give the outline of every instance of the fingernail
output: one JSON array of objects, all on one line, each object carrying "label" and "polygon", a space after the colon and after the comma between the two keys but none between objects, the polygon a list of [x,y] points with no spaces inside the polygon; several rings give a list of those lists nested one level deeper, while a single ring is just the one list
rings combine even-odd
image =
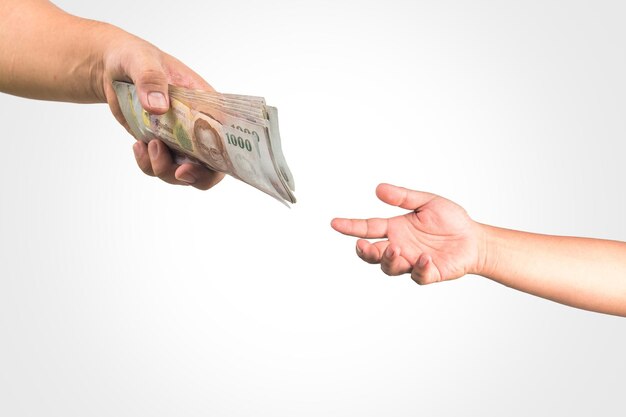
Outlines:
[{"label": "fingernail", "polygon": [[147,97],[149,106],[155,109],[159,109],[163,110],[168,108],[167,100],[164,94],[160,92],[150,92]]},{"label": "fingernail", "polygon": [[394,253],[394,251],[391,246],[390,244],[385,251],[385,257],[389,258],[393,257]]},{"label": "fingernail", "polygon": [[356,250],[358,254],[362,254],[363,252],[363,251],[357,244],[356,249]]},{"label": "fingernail", "polygon": [[156,142],[150,142],[148,145],[148,152],[151,159],[153,160],[157,159],[159,154],[159,150],[157,145]]},{"label": "fingernail", "polygon": [[178,180],[185,182],[189,184],[192,184],[196,182],[196,178],[190,174],[189,173],[185,173],[177,177]]},{"label": "fingernail", "polygon": [[430,259],[428,258],[430,257],[426,255],[422,255],[420,258],[418,265],[420,268],[424,268],[426,266]]}]

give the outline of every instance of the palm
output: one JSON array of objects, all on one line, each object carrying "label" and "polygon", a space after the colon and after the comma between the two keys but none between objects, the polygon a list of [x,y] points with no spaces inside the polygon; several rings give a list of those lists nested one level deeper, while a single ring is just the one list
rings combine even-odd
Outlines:
[{"label": "palm", "polygon": [[382,247],[391,244],[400,248],[401,255],[413,267],[422,253],[428,253],[432,258],[434,264],[438,269],[442,280],[457,278],[466,274],[477,255],[477,246],[473,238],[472,227],[473,223],[462,208],[454,203],[441,197],[435,197],[419,209],[398,217],[394,217],[388,220],[387,240],[383,242]]},{"label": "palm", "polygon": [[[476,223],[471,220],[462,207],[444,198],[434,195],[383,184],[377,188],[377,197],[389,204],[411,210],[409,213],[387,219],[376,218],[364,219],[334,219],[332,225],[338,231],[348,235],[363,238],[357,242],[357,250],[361,258],[370,263],[380,263],[383,271],[389,275],[396,275],[419,272],[418,264],[422,261],[427,267],[427,277],[419,281],[428,282],[453,279],[469,273],[477,263],[478,255],[478,236]],[[364,239],[383,239],[373,243]]]}]

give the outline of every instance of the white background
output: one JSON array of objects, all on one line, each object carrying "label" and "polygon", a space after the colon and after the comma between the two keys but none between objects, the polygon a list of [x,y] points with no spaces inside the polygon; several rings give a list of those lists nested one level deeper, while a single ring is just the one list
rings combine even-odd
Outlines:
[{"label": "white background", "polygon": [[380,181],[441,194],[463,205],[477,222],[537,232],[626,240],[625,146],[626,124],[626,7],[623,1],[254,1],[250,0],[153,2],[145,0],[93,2],[67,0],[56,3],[73,14],[114,23],[170,52],[201,74],[219,91],[263,96],[279,109],[284,151],[296,179],[298,203],[290,210],[253,188],[228,178],[208,192],[168,185],[141,173],[134,163],[130,138],[104,106],[38,102],[0,94],[2,157],[0,170],[0,416],[433,416],[624,415],[625,319],[581,311],[524,294],[476,276],[422,288],[406,277],[391,278],[354,256],[354,239],[337,234],[328,227],[333,216],[364,217],[396,215],[402,211],[382,205],[373,193]]}]

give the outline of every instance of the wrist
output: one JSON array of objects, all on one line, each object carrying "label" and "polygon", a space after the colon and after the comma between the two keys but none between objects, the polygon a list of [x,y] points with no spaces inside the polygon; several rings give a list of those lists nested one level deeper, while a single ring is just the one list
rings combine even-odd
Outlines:
[{"label": "wrist", "polygon": [[91,37],[93,48],[90,55],[89,74],[89,83],[91,94],[93,95],[94,101],[103,103],[107,102],[107,83],[111,82],[110,76],[112,63],[111,57],[114,55],[114,51],[118,50],[123,43],[122,39],[128,36],[132,36],[120,29],[107,23],[102,22],[90,21],[93,26],[89,32]]},{"label": "wrist", "polygon": [[477,240],[477,251],[476,262],[473,269],[469,273],[486,277],[491,276],[496,267],[497,261],[497,245],[494,244],[495,236],[497,233],[497,228],[485,224],[475,223]]}]

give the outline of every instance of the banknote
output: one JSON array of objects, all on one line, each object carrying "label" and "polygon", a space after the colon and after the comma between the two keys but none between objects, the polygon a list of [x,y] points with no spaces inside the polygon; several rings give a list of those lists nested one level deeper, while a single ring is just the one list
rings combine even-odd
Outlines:
[{"label": "banknote", "polygon": [[189,162],[201,164],[213,170],[223,172],[248,184],[285,203],[295,203],[295,184],[283,153],[278,125],[277,109],[266,105],[265,100],[260,97],[226,94],[169,86],[170,110],[162,115],[151,115],[142,108],[133,84],[115,81],[113,85],[123,114],[134,136],[146,143],[155,138],[162,140],[174,152],[177,162]]}]

